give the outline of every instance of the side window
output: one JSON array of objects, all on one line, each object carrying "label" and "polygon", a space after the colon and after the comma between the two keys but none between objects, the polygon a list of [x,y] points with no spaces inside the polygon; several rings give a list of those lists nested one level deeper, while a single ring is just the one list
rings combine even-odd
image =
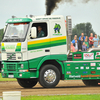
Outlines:
[{"label": "side window", "polygon": [[47,23],[33,23],[32,27],[36,27],[37,31],[37,38],[40,38],[48,36],[47,35]]}]

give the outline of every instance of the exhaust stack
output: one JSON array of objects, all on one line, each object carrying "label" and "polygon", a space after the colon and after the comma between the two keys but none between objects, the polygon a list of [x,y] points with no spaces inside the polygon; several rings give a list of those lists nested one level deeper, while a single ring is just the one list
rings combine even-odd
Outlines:
[{"label": "exhaust stack", "polygon": [[67,29],[66,27],[67,39],[67,51],[70,51],[71,40],[72,32],[72,20],[71,16],[66,16],[66,21]]}]

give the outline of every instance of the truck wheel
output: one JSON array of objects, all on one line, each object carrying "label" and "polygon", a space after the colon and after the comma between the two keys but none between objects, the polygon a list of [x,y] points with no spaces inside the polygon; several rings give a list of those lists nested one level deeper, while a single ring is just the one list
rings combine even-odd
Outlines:
[{"label": "truck wheel", "polygon": [[25,88],[31,88],[37,84],[37,80],[31,79],[17,79],[17,81],[19,84],[21,86]]},{"label": "truck wheel", "polygon": [[98,81],[96,80],[82,80],[85,85],[88,86],[98,86]]},{"label": "truck wheel", "polygon": [[60,78],[60,73],[58,69],[58,67],[57,69],[54,65],[48,64],[49,65],[44,65],[42,69],[40,70],[39,81],[39,82],[41,85],[42,86],[45,88],[52,88],[56,86],[59,82]]}]

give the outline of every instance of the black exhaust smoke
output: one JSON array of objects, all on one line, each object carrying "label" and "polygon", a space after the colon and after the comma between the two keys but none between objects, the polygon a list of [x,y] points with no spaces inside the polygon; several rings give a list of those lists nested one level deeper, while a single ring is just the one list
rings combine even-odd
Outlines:
[{"label": "black exhaust smoke", "polygon": [[[54,11],[53,10],[58,8],[58,3],[63,2],[61,3],[66,2],[67,2],[71,3],[75,1],[76,0],[46,0],[46,4],[45,2],[46,8],[46,15],[52,15],[50,14]],[[80,0],[78,0],[83,2],[81,3],[88,3],[89,1],[93,1],[95,0]],[[99,0],[97,0],[94,1],[98,1]]]},{"label": "black exhaust smoke", "polygon": [[56,8],[57,8],[57,3],[59,3],[63,0],[46,0],[46,13],[47,15],[51,15],[52,11]]}]

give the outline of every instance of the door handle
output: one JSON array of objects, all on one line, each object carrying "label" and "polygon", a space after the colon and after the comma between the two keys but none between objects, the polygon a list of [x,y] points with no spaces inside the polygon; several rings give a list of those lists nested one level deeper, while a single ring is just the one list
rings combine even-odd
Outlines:
[{"label": "door handle", "polygon": [[50,52],[50,50],[45,50],[45,52]]}]

